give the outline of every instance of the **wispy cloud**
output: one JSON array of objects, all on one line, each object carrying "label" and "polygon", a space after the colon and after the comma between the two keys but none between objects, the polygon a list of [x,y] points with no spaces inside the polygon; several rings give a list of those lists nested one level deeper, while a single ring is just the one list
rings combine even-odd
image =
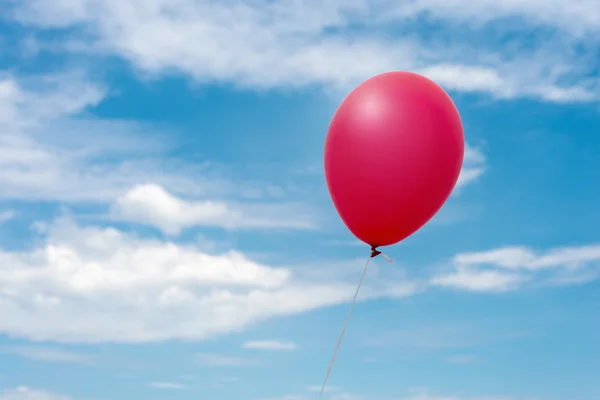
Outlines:
[{"label": "wispy cloud", "polygon": [[568,247],[552,249],[541,254],[537,254],[534,250],[526,247],[507,247],[483,252],[465,253],[457,255],[454,259],[455,263],[463,265],[489,265],[498,267],[509,270],[537,270],[555,268],[577,269],[592,262],[600,262],[600,245],[593,244],[579,247]]},{"label": "wispy cloud", "polygon": [[472,147],[467,143],[465,146],[465,151],[463,165],[457,184],[457,189],[468,184],[476,181],[484,174],[486,167],[486,158],[484,154],[480,149]]},{"label": "wispy cloud", "polygon": [[248,358],[232,356],[222,354],[212,353],[200,353],[195,356],[196,362],[202,365],[213,366],[254,366],[263,363],[259,360]]},{"label": "wispy cloud", "polygon": [[467,354],[463,354],[461,355],[456,355],[452,356],[447,359],[448,362],[454,364],[474,364],[479,362],[481,360],[476,356]]},{"label": "wispy cloud", "polygon": [[533,332],[527,329],[517,330],[504,330],[492,329],[494,323],[480,323],[476,325],[471,323],[444,323],[440,322],[418,326],[401,330],[395,330],[381,333],[369,338],[364,342],[369,346],[378,347],[407,347],[427,349],[463,349],[484,346],[496,343],[529,338],[533,336]]},{"label": "wispy cloud", "polygon": [[[249,181],[228,177],[208,160],[194,161],[177,159],[169,155],[174,146],[169,127],[143,124],[137,121],[93,118],[88,111],[106,100],[109,91],[103,84],[91,79],[81,71],[71,71],[49,75],[22,76],[0,72],[0,147],[0,199],[34,200],[105,204],[113,203],[118,198],[117,209],[122,217],[129,217],[141,223],[160,223],[159,228],[169,231],[178,231],[190,225],[181,221],[181,210],[193,212],[192,224],[238,227],[308,227],[314,220],[306,207],[285,202],[286,189],[271,182]],[[291,220],[289,214],[307,214],[305,221]],[[266,209],[271,209],[278,217],[269,220]],[[205,212],[215,212],[219,218],[210,219]],[[137,214],[133,207],[139,207]]]},{"label": "wispy cloud", "polygon": [[470,397],[462,396],[448,396],[442,395],[425,394],[421,394],[413,396],[404,397],[399,400],[519,400],[515,397],[497,396],[474,396],[476,397],[468,396]]},{"label": "wispy cloud", "polygon": [[6,210],[0,211],[0,224],[8,221],[16,217],[16,213],[14,210],[8,209],[10,210]]},{"label": "wispy cloud", "polygon": [[186,184],[176,173],[164,172],[174,169],[166,165],[159,165],[153,160],[160,148],[152,129],[145,129],[135,122],[90,119],[83,114],[88,108],[96,105],[105,99],[106,91],[103,85],[87,79],[83,73],[75,71],[52,75],[18,77],[8,74],[0,74],[0,107],[4,110],[0,116],[0,183],[3,188],[0,194],[1,198],[35,200],[88,201],[102,201],[113,200],[119,194],[149,176],[160,182],[167,177],[180,184]]},{"label": "wispy cloud", "polygon": [[288,342],[272,340],[263,340],[261,341],[249,341],[243,344],[242,348],[250,349],[269,350],[284,351],[295,350],[298,346],[292,342]]},{"label": "wispy cloud", "polygon": [[[534,400],[530,398],[521,398],[505,396],[461,396],[430,394],[427,392],[405,396],[383,396],[378,394],[374,395],[364,395],[352,393],[332,393],[324,396],[324,400]],[[310,396],[298,394],[290,394],[277,397],[263,398],[259,400],[310,400]]]},{"label": "wispy cloud", "polygon": [[149,382],[147,386],[158,389],[175,390],[184,390],[189,388],[190,387],[184,384],[173,382],[160,381],[156,381],[154,382]]},{"label": "wispy cloud", "polygon": [[[307,388],[308,391],[315,392],[320,392],[321,390],[321,385],[312,385]],[[332,386],[326,386],[324,389],[324,393],[331,392],[336,392],[340,390],[339,388]]]},{"label": "wispy cloud", "polygon": [[589,282],[600,277],[600,245],[593,244],[588,246],[555,248],[542,253],[537,253],[533,250],[524,246],[507,247],[481,252],[462,253],[455,256],[452,262],[451,272],[442,272],[431,278],[430,283],[435,286],[452,288],[478,292],[504,292],[520,288],[524,283],[555,285],[579,284]]},{"label": "wispy cloud", "polygon": [[[323,398],[326,400],[370,400],[373,398],[350,393],[340,392],[336,390],[326,390]],[[264,398],[259,400],[308,400],[314,397],[303,394],[288,394],[283,396]],[[317,391],[320,391],[320,387],[319,387]]]},{"label": "wispy cloud", "polygon": [[16,388],[0,391],[0,400],[71,400],[71,397],[67,396],[44,391],[40,390],[33,389],[25,386],[21,386]]},{"label": "wispy cloud", "polygon": [[33,360],[40,361],[62,363],[89,364],[93,362],[93,358],[91,356],[69,351],[54,347],[32,346],[10,346],[8,347],[0,348],[0,351]]}]

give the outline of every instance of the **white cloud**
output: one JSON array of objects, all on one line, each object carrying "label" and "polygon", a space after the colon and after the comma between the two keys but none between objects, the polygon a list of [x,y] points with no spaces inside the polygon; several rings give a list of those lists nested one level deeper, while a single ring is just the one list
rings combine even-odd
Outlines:
[{"label": "white cloud", "polygon": [[17,356],[33,360],[49,362],[64,363],[89,364],[92,360],[89,356],[64,350],[59,348],[39,346],[9,346],[0,349],[1,352],[17,355]]},{"label": "white cloud", "polygon": [[249,341],[244,343],[242,347],[248,349],[271,350],[285,351],[294,350],[297,348],[296,344],[292,342],[288,342],[273,340],[263,340],[261,341]]},{"label": "white cloud", "polygon": [[36,390],[23,386],[11,389],[0,391],[0,400],[68,400],[72,398],[66,396],[38,390]]},{"label": "white cloud", "polygon": [[113,208],[113,214],[118,218],[152,225],[157,227],[167,234],[178,234],[183,229],[193,226],[219,226],[230,229],[243,228],[284,228],[307,229],[313,228],[317,222],[311,216],[310,210],[299,204],[278,204],[238,205],[212,201],[189,201],[178,198],[169,193],[159,185],[151,184],[142,184],[134,187],[118,199]]},{"label": "white cloud", "polygon": [[534,277],[539,276],[542,284],[557,285],[579,284],[597,279],[600,275],[600,245],[593,244],[588,246],[555,248],[540,254],[529,248],[521,246],[506,247],[482,252],[462,253],[454,257],[452,271],[439,274],[430,279],[431,285],[481,292],[503,292],[513,290],[528,282],[533,282]]},{"label": "white cloud", "polygon": [[[329,277],[320,264],[319,273],[311,274],[311,268],[295,268],[274,267],[255,262],[235,250],[215,255],[204,253],[194,246],[141,238],[112,228],[83,228],[64,220],[49,226],[45,242],[28,251],[0,251],[0,331],[15,336],[38,340],[51,340],[63,342],[139,342],[175,339],[191,339],[200,340],[244,329],[250,324],[274,317],[294,314],[346,302],[352,297],[358,276],[345,274]],[[386,274],[372,274],[366,282],[361,300],[380,296],[401,297],[414,293],[417,289],[411,282],[386,270]],[[360,273],[360,260],[346,265],[356,265],[356,274]]]},{"label": "white cloud", "polygon": [[506,247],[485,252],[465,253],[457,255],[454,259],[454,263],[465,265],[490,265],[512,270],[524,269],[527,270],[538,270],[552,268],[578,268],[586,265],[592,262],[600,262],[600,245],[589,245],[590,246],[556,248],[546,252],[545,254],[537,254],[531,249],[524,247]]},{"label": "white cloud", "polygon": [[182,390],[190,388],[186,385],[179,383],[174,382],[156,381],[157,382],[152,382],[148,383],[148,386],[154,388],[160,389],[175,390]]},{"label": "white cloud", "polygon": [[472,364],[476,363],[480,360],[477,356],[465,354],[461,354],[463,355],[456,355],[448,358],[447,360],[449,363],[456,364]]},{"label": "white cloud", "polygon": [[399,330],[393,330],[377,334],[364,340],[368,346],[384,348],[397,347],[403,347],[415,349],[464,349],[490,345],[496,343],[530,337],[532,332],[525,330],[506,330],[497,328],[497,322],[481,320],[476,323],[471,322],[463,323],[456,321],[449,323],[442,321],[429,324],[421,324]]},{"label": "white cloud", "polygon": [[[580,0],[571,2],[566,12],[561,4],[542,0],[524,3],[516,0],[483,0],[470,7],[457,0],[366,1],[360,0],[252,2],[220,3],[199,0],[138,0],[124,4],[118,0],[62,0],[49,3],[43,0],[27,0],[17,4],[13,10],[16,19],[30,27],[45,29],[54,27],[73,28],[62,32],[63,50],[116,54],[134,64],[141,73],[158,76],[175,71],[183,72],[202,82],[225,81],[248,87],[265,87],[325,85],[345,88],[375,74],[398,69],[415,70],[433,78],[448,88],[466,92],[486,92],[500,98],[527,96],[555,102],[587,101],[597,98],[598,80],[590,78],[594,62],[575,50],[583,40],[592,40],[600,29],[600,24],[595,0]],[[519,33],[540,25],[550,28],[547,40],[526,52],[520,50],[524,45],[494,41],[492,37],[482,45],[486,23],[520,17],[520,23],[508,26]],[[449,29],[444,42],[426,40],[413,31],[401,38],[393,38],[387,29],[391,26],[408,25],[418,16],[467,27],[466,34],[457,35]],[[358,25],[363,28],[361,37],[351,28]],[[190,37],[202,46],[190,46]],[[470,35],[476,36],[479,40],[469,40]]]},{"label": "white cloud", "polygon": [[[18,82],[9,74],[0,72],[0,103],[3,109],[0,118],[3,128],[24,128],[37,126],[50,120],[77,113],[86,107],[97,105],[105,97],[106,89],[101,85],[87,82],[81,72],[74,71],[69,73],[49,75],[39,75],[34,78],[25,78]],[[57,86],[60,90],[56,90]]]},{"label": "white cloud", "polygon": [[454,272],[437,276],[431,279],[432,284],[438,286],[464,289],[465,290],[479,292],[505,292],[517,287],[527,278],[515,273],[507,273],[499,271],[489,270],[485,271],[473,268],[469,268],[458,266]]},{"label": "white cloud", "polygon": [[202,365],[211,366],[254,366],[260,364],[262,361],[248,358],[238,357],[221,354],[211,353],[198,353],[195,358],[197,362]]},{"label": "white cloud", "polygon": [[16,216],[16,212],[14,210],[8,209],[10,210],[6,210],[0,211],[0,224],[8,221],[12,219]]},{"label": "white cloud", "polygon": [[469,145],[468,143],[465,143],[465,150],[462,168],[456,186],[459,188],[475,181],[482,176],[485,171],[486,165],[486,158],[482,151]]}]

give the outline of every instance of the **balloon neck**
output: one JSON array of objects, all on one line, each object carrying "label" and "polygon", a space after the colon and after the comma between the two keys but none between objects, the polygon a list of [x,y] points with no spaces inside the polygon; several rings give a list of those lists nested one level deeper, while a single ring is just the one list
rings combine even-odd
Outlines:
[{"label": "balloon neck", "polygon": [[377,246],[372,246],[371,249],[371,258],[373,258],[379,255],[380,253],[381,255],[381,252],[377,250]]}]

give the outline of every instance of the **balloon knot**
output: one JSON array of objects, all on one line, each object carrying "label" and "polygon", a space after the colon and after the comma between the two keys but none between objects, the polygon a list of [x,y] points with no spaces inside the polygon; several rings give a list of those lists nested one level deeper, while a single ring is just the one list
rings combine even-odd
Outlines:
[{"label": "balloon knot", "polygon": [[377,250],[375,246],[372,246],[371,249],[371,258],[373,258],[379,255],[380,253],[381,255],[381,252]]},{"label": "balloon knot", "polygon": [[378,250],[377,251],[377,246],[372,246],[371,249],[371,256],[369,257],[373,258],[381,254],[387,261],[391,263],[395,263],[395,261],[393,260],[388,256],[384,253]]}]

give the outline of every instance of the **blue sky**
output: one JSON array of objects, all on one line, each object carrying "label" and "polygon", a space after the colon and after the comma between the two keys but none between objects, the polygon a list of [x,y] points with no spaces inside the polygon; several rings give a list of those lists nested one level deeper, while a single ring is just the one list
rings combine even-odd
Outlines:
[{"label": "blue sky", "polygon": [[0,11],[0,400],[116,399],[315,400],[368,250],[347,232],[329,200],[322,169],[323,146],[328,124],[338,104],[355,85],[377,73],[406,69],[430,76],[449,91],[462,115],[468,149],[459,185],[440,213],[414,236],[385,250],[397,264],[376,259],[367,277],[325,396],[326,400],[590,400],[600,399],[600,245],[597,228],[600,224],[600,17],[596,0],[574,0],[566,4],[547,0],[416,0],[398,1],[343,0],[211,1],[199,0],[7,0]]}]

